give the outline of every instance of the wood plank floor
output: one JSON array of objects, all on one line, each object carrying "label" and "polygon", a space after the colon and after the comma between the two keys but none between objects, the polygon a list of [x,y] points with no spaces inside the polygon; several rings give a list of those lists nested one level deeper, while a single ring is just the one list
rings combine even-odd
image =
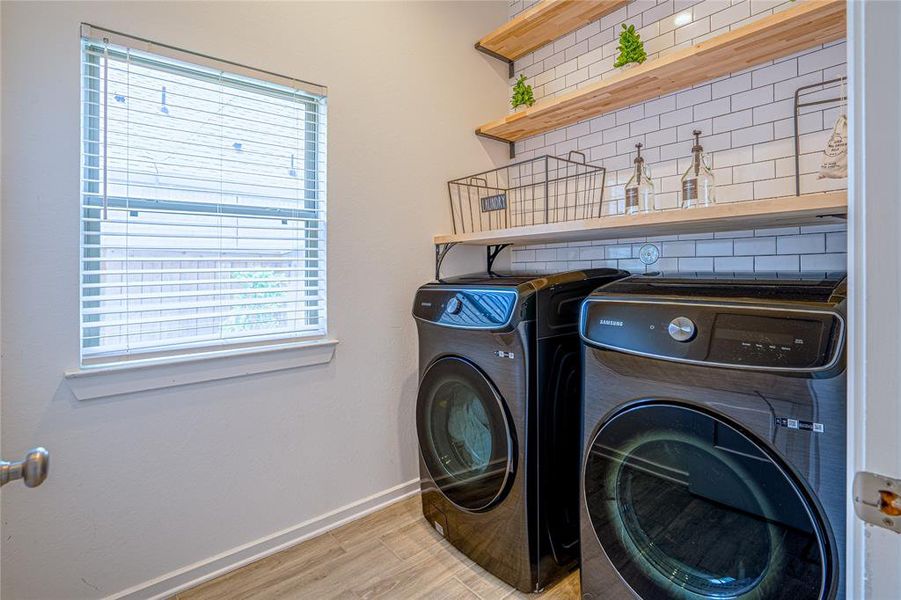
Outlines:
[{"label": "wood plank floor", "polygon": [[526,598],[545,600],[575,600],[580,597],[578,570],[541,594],[524,594],[496,579],[456,550],[432,529],[422,516],[420,498],[416,495],[368,516],[179,594],[176,600],[249,599],[329,599],[354,600],[387,599],[492,600]]}]

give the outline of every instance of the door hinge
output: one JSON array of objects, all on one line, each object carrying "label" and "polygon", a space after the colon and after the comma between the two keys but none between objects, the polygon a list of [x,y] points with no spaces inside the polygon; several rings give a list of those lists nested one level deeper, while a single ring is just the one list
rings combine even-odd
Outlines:
[{"label": "door hinge", "polygon": [[862,471],[855,474],[853,486],[853,498],[855,513],[864,522],[901,533],[901,480],[869,472]]}]

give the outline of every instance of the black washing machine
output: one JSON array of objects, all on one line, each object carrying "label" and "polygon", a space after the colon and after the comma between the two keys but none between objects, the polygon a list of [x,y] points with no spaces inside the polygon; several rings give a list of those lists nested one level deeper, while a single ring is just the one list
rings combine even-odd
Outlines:
[{"label": "black washing machine", "polygon": [[584,344],[583,455],[581,482],[581,576],[583,599],[686,599],[813,600],[843,598],[846,454],[845,275],[820,275],[723,277],[710,275],[632,276],[600,289],[584,301],[580,328]]},{"label": "black washing machine", "polygon": [[500,276],[496,274],[462,276],[428,284],[417,290],[413,311],[419,334],[420,382],[415,416],[419,442],[423,513],[432,526],[457,548],[500,579],[521,590],[538,591],[578,564],[578,505],[581,360],[578,319],[581,302],[595,287],[626,275],[622,270],[598,269],[551,275]]}]

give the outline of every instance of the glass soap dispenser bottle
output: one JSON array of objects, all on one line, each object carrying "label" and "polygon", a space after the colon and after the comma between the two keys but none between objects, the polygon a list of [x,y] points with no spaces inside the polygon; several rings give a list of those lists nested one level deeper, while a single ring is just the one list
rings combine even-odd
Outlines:
[{"label": "glass soap dispenser bottle", "polygon": [[640,153],[642,144],[636,143],[637,155],[634,161],[635,169],[634,173],[625,186],[625,214],[635,214],[641,212],[648,212],[654,209],[654,186],[652,181],[650,172],[645,162]]},{"label": "glass soap dispenser bottle", "polygon": [[701,130],[694,130],[695,144],[692,149],[693,156],[691,164],[681,179],[682,197],[682,208],[691,208],[715,204],[715,192],[714,177],[699,141]]}]

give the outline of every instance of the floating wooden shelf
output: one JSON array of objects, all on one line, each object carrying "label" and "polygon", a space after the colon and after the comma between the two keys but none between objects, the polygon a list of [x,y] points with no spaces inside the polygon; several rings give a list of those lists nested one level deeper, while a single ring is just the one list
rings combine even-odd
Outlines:
[{"label": "floating wooden shelf", "polygon": [[483,125],[476,130],[477,135],[512,142],[572,124],[602,114],[679,90],[771,60],[777,59],[819,44],[844,38],[846,29],[846,0],[801,0],[793,7],[695,45],[633,67],[628,70],[578,90],[547,101],[540,101],[531,107]]},{"label": "floating wooden shelf", "polygon": [[830,223],[842,221],[847,213],[847,192],[837,191],[722,204],[704,208],[667,210],[635,215],[618,215],[551,224],[534,225],[484,232],[434,236],[434,244],[457,243],[479,245],[506,244],[527,244],[666,235]]},{"label": "floating wooden shelf", "polygon": [[524,11],[497,29],[480,39],[474,47],[479,50],[511,64],[510,76],[513,77],[512,66],[513,61],[567,34],[628,4],[630,0],[542,0],[534,6]]}]

